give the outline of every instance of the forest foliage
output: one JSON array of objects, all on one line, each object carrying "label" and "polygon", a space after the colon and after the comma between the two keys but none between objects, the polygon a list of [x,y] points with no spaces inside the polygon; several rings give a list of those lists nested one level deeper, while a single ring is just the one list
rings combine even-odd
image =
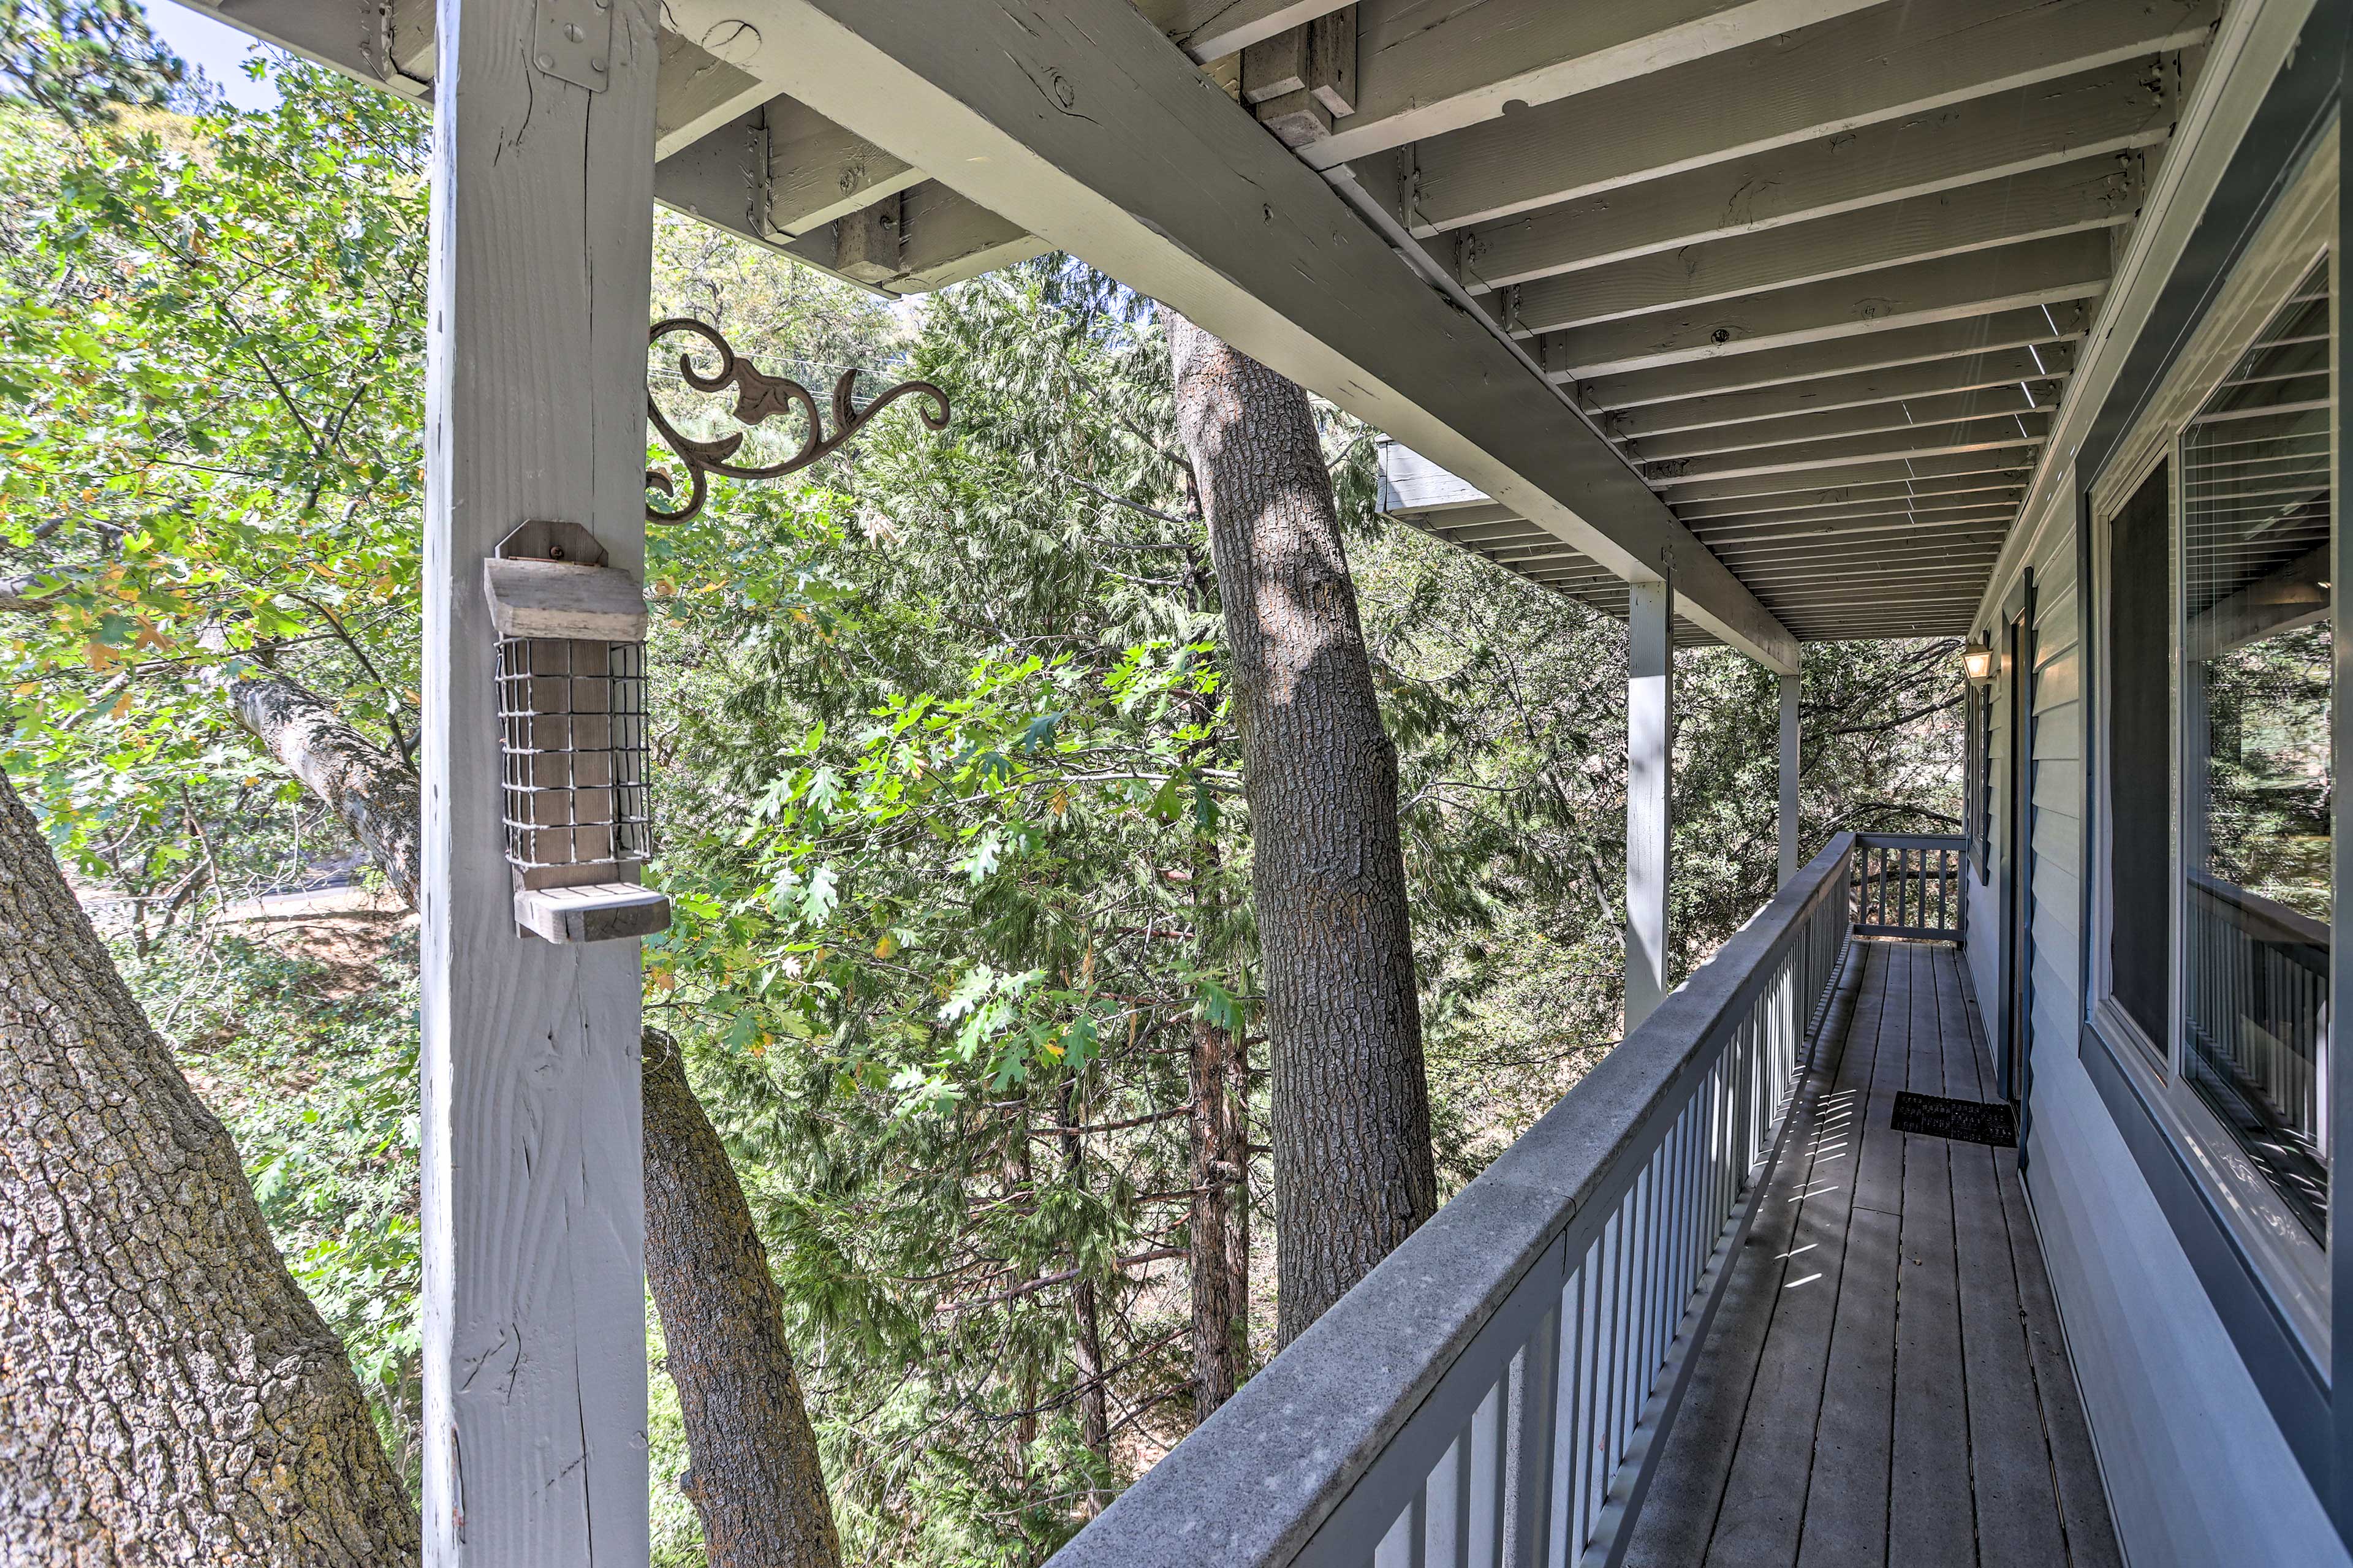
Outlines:
[{"label": "forest foliage", "polygon": [[[656,311],[709,321],[765,368],[827,383],[848,367],[937,381],[955,403],[945,436],[886,415],[848,450],[785,484],[719,488],[703,517],[649,540],[659,879],[679,918],[646,952],[648,1017],[676,1037],[748,1193],[784,1291],[851,1562],[1032,1563],[1190,1426],[1182,1250],[1189,1197],[1184,1041],[1196,1018],[1255,1037],[1249,824],[1221,675],[1218,593],[1171,413],[1167,352],[1153,310],[1058,258],[892,306],[677,218],[658,230]],[[332,819],[238,728],[221,683],[256,668],[298,679],[393,753],[417,744],[427,121],[416,107],[289,64],[273,110],[239,115],[192,98],[93,117],[32,101],[0,112],[0,626],[9,716],[0,757],[116,936],[133,986],[234,1132],[288,1261],[350,1347],[396,1457],[414,1477],[417,1391],[414,942],[396,919],[344,924],[332,946],[234,915],[236,901],[357,863]],[[1441,1180],[1453,1191],[1566,1089],[1617,1035],[1624,796],[1623,626],[1370,512],[1373,432],[1319,405],[1400,783]],[[1937,643],[1812,647],[1805,673],[1804,849],[1845,826],[1937,829],[1957,816],[1961,748],[1955,648]],[[1680,654],[1673,960],[1684,973],[1771,893],[1776,795],[1775,678],[1725,649]],[[692,1514],[670,1486],[686,1461],[657,1375],[656,1506],[664,1563],[698,1562]],[[1107,1371],[1109,1440],[1091,1449],[1076,1416],[1081,1337]],[[1261,1259],[1281,1218],[1261,1149],[1244,1196]],[[1255,1356],[1271,1340],[1271,1262],[1251,1274]],[[698,417],[669,363],[654,364],[666,404]]]}]

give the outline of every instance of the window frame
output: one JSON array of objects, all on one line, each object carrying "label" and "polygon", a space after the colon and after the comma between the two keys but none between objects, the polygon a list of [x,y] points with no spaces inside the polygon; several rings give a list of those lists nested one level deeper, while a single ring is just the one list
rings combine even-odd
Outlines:
[{"label": "window frame", "polygon": [[[2095,591],[2085,595],[2084,636],[2098,690],[2114,693],[2112,539],[2116,521],[2158,465],[2167,465],[2168,626],[2167,1040],[2152,1042],[2114,996],[2111,973],[2114,907],[2112,703],[2104,700],[2086,743],[2098,807],[2093,837],[2085,1001],[2087,1019],[2243,1255],[2262,1288],[2317,1369],[2330,1365],[2332,1251],[2337,1241],[2338,1183],[2332,1168],[2327,1243],[2316,1242],[2184,1078],[2186,898],[2182,847],[2186,737],[2183,712],[2185,647],[2183,440],[2192,419],[2324,254],[2329,267],[2332,334],[2343,341],[2342,257],[2337,244],[2336,137],[2332,134],[2290,184],[2273,214],[2224,279],[2205,319],[2090,489],[2088,564]],[[2332,488],[2331,550],[2341,560],[2344,548]],[[2341,469],[2344,455],[2333,441],[2332,463]]]}]

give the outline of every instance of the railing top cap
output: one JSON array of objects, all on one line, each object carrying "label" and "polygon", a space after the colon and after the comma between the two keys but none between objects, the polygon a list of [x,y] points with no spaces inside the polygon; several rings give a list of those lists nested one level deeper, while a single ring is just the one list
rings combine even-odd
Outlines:
[{"label": "railing top cap", "polygon": [[1052,1560],[1052,1568],[1131,1568],[1145,1563],[1174,1568],[1273,1568],[1290,1562],[1522,1280],[1580,1215],[1613,1206],[1705,1068],[1831,902],[1844,937],[1847,865],[1855,837],[1842,832],[1685,983],[1493,1163]]}]

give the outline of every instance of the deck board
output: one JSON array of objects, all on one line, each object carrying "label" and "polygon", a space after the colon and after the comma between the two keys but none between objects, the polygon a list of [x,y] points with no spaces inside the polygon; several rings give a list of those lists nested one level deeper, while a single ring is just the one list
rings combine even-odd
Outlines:
[{"label": "deck board", "polygon": [[[1771,1263],[1770,1267],[1736,1267],[1720,1303],[1710,1343],[1719,1353],[1703,1355],[1694,1367],[1676,1425],[1678,1441],[1662,1453],[1625,1561],[1628,1568],[1693,1568],[1706,1559],[1729,1476],[1721,1457],[1732,1452],[1741,1435],[1781,1279],[1777,1255],[1788,1253],[1797,1219],[1796,1205],[1774,1202],[1769,1191],[1743,1248],[1743,1259]],[[1822,1024],[1826,1037],[1842,1037],[1853,1016],[1874,1004],[1867,988],[1868,965],[1850,963],[1840,976],[1840,989]],[[1791,1147],[1806,1147],[1827,1111],[1819,1096],[1800,1093],[1795,1112],[1802,1121],[1792,1131]],[[1783,1195],[1797,1190],[1798,1166],[1793,1162],[1775,1178]]]},{"label": "deck board", "polygon": [[[1810,1486],[1799,1563],[1805,1568],[1881,1568],[1886,1562],[1888,1471],[1893,1441],[1895,1300],[1883,1284],[1896,1270],[1902,1204],[1903,1136],[1891,1128],[1894,1094],[1904,1087],[1908,1068],[1909,1003],[1898,984],[1894,1007],[1882,1011],[1868,1037],[1848,1038],[1842,1049],[1841,1074],[1858,1073],[1867,1061],[1865,1097],[1851,1127],[1855,1173],[1839,1304],[1821,1412],[1813,1435],[1819,1485]],[[1868,943],[1857,950],[1881,979],[1883,997],[1892,948]]]},{"label": "deck board", "polygon": [[2112,1568],[2120,1559],[2012,1151],[1897,1133],[1889,1126],[1896,1090],[1989,1100],[1995,1081],[1953,948],[1873,941],[1855,945],[1791,1132],[1665,1448],[1626,1562],[1715,1568]]}]

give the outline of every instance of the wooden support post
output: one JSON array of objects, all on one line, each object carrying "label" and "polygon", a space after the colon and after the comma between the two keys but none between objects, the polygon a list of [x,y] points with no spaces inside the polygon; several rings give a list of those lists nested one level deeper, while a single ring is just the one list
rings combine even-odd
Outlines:
[{"label": "wooden support post", "polygon": [[575,521],[594,531],[614,566],[640,574],[658,29],[650,0],[439,0],[436,81],[424,558],[423,1152],[424,1561],[429,1567],[567,1568],[646,1563],[649,1552],[639,1064],[639,959],[636,940],[559,945],[518,931],[503,844],[493,635],[481,564],[505,533],[529,520]]},{"label": "wooden support post", "polygon": [[1785,887],[1795,878],[1799,865],[1799,789],[1800,739],[1799,714],[1800,677],[1795,673],[1778,676],[1779,762],[1779,797],[1777,826],[1778,858],[1777,887]]},{"label": "wooden support post", "polygon": [[840,217],[835,225],[834,269],[846,277],[865,283],[879,283],[901,271],[902,195],[894,193],[879,202]]},{"label": "wooden support post", "polygon": [[1667,900],[1671,840],[1672,672],[1672,588],[1668,582],[1630,584],[1628,708],[1626,1002],[1626,1027],[1630,1034],[1666,995]]},{"label": "wooden support post", "polygon": [[1240,97],[1285,144],[1297,148],[1329,136],[1335,120],[1353,114],[1356,97],[1357,31],[1356,6],[1350,5],[1248,47],[1241,52]]}]

